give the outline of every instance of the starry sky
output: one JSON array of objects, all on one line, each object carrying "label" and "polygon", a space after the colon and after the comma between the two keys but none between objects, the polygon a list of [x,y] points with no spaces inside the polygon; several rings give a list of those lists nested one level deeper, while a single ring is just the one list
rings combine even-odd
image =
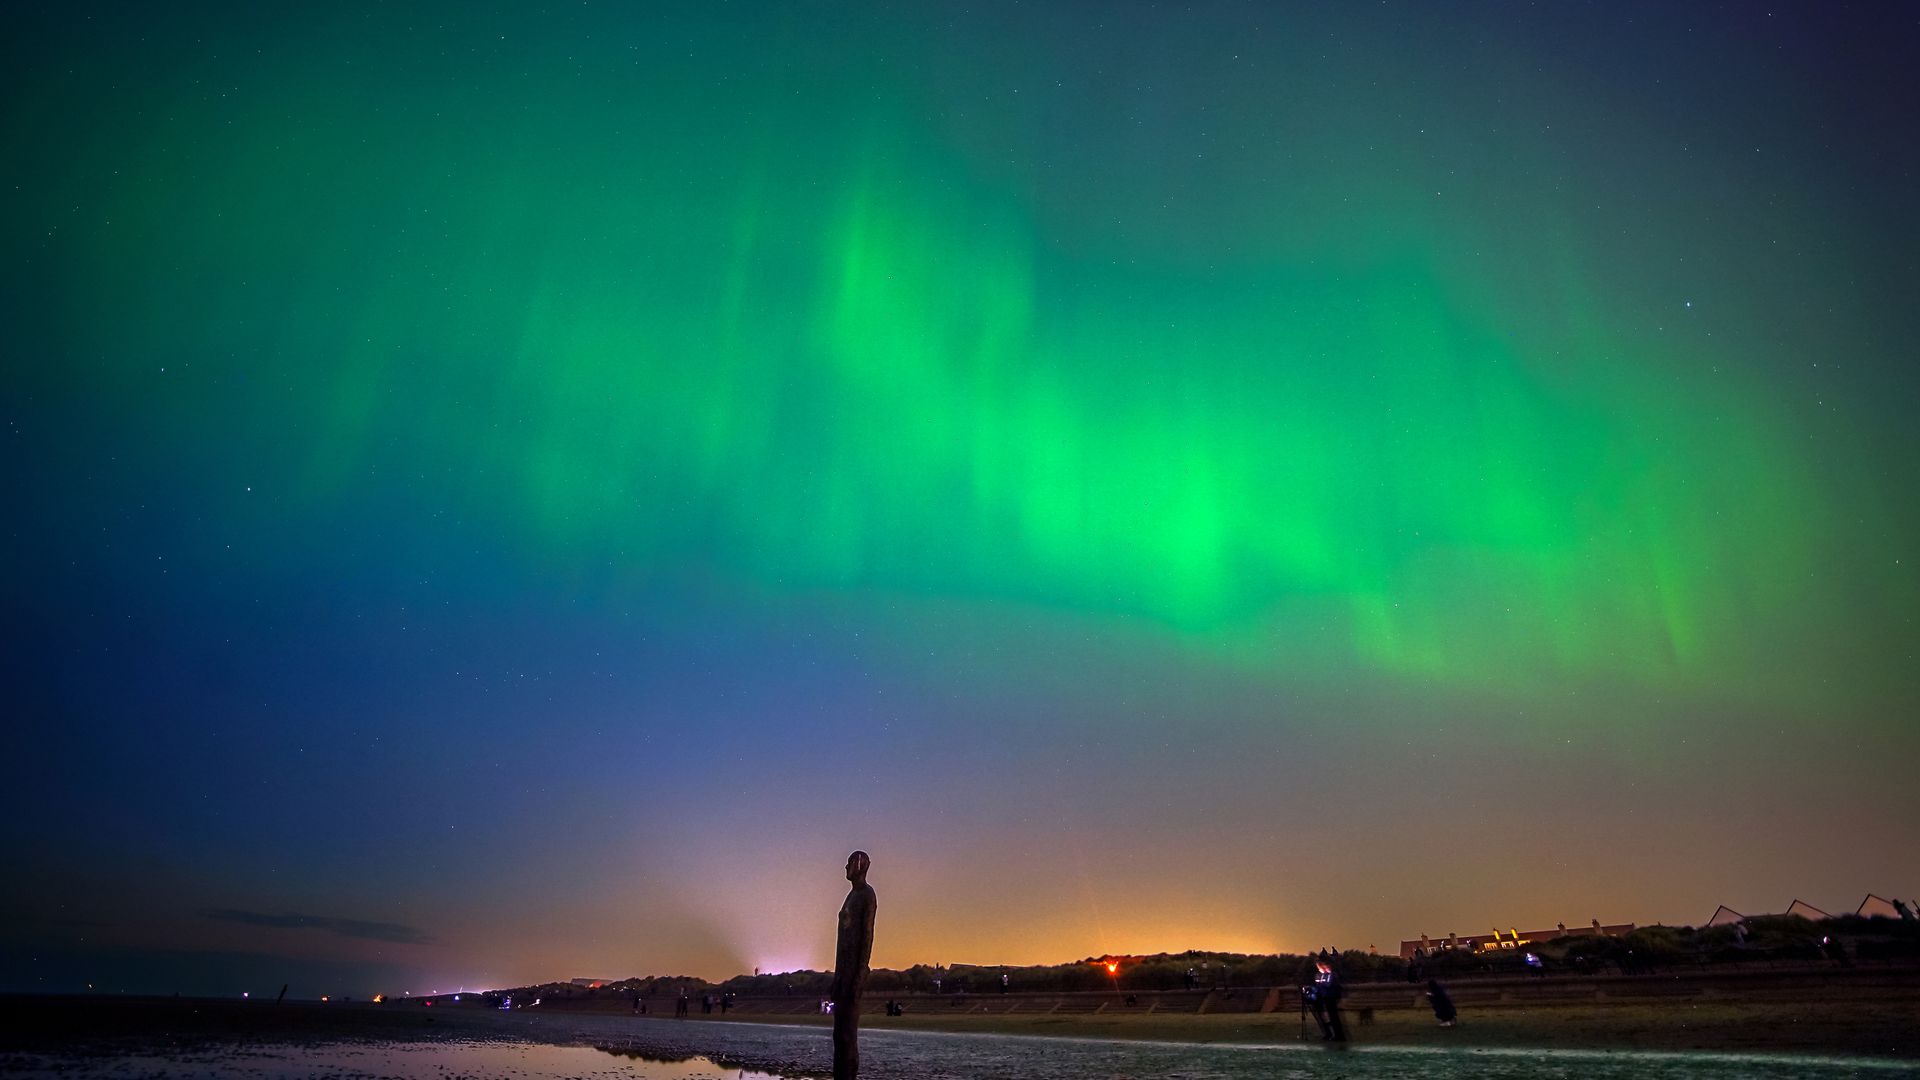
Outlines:
[{"label": "starry sky", "polygon": [[59,4],[12,12],[0,52],[0,314],[5,326],[5,753],[0,755],[0,989],[343,993],[828,966],[846,851],[870,850],[881,908],[874,962],[1048,963],[1109,952],[1395,947],[1401,937],[1590,920],[1698,923],[1722,903],[1751,912],[1920,892],[1916,409],[1920,14],[1902,4],[1461,3],[528,4]]}]

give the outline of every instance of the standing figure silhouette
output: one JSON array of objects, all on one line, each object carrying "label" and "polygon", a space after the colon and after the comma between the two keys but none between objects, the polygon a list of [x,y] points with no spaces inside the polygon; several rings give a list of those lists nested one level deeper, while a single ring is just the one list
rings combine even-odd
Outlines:
[{"label": "standing figure silhouette", "polygon": [[860,994],[868,971],[872,951],[877,903],[874,890],[866,881],[871,859],[864,851],[855,851],[848,857],[845,874],[852,886],[839,912],[835,970],[831,990],[833,1006],[833,1080],[855,1080],[858,1070],[858,1034]]}]

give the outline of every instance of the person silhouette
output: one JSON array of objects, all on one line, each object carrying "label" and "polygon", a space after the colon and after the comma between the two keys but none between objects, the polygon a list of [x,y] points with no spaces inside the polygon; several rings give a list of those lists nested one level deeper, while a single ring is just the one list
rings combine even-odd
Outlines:
[{"label": "person silhouette", "polygon": [[1426,993],[1435,1016],[1441,1027],[1453,1027],[1457,1017],[1457,1009],[1445,987],[1436,979],[1428,979]]},{"label": "person silhouette", "polygon": [[875,892],[866,881],[871,858],[863,851],[855,850],[848,858],[844,875],[852,886],[839,912],[834,976],[831,986],[833,1025],[833,1080],[854,1080],[858,1071],[858,1045],[859,999],[871,958],[877,905]]},{"label": "person silhouette", "polygon": [[1339,1006],[1344,996],[1344,987],[1336,971],[1325,961],[1316,962],[1315,991],[1315,1017],[1320,1025],[1323,1039],[1343,1043],[1348,1040]]}]

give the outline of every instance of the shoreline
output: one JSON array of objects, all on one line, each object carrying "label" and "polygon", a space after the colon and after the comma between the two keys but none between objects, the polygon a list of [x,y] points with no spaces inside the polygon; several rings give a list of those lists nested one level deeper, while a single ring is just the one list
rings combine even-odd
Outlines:
[{"label": "shoreline", "polygon": [[[391,1004],[245,1003],[223,999],[53,998],[0,997],[0,1042],[16,1050],[80,1055],[170,1053],[185,1047],[273,1042],[506,1040],[578,1046],[625,1042],[683,1050],[723,1039],[727,1030],[759,1026],[826,1031],[831,1021],[819,1015],[634,1016],[622,1011],[559,1007],[502,1011],[461,1005],[428,1009]],[[1557,1049],[1590,1053],[1698,1053],[1920,1061],[1920,985],[1829,987],[1819,997],[1774,995],[1689,1001],[1623,1000],[1463,1005],[1458,1027],[1440,1028],[1426,1009],[1379,1009],[1364,1023],[1357,1008],[1343,1009],[1352,1048],[1520,1052]],[[944,1014],[921,1012],[890,1018],[874,1007],[862,1019],[862,1033],[910,1032],[1211,1046],[1321,1044],[1312,1020],[1291,1012],[1150,1015]],[[739,1062],[795,1071],[796,1062]]]},{"label": "shoreline", "polygon": [[[1516,1048],[1814,1054],[1920,1059],[1920,970],[1901,967],[1768,969],[1739,972],[1674,972],[1636,977],[1582,977],[1463,980],[1449,984],[1461,1018],[1456,1027],[1440,1028],[1418,986],[1401,983],[1350,983],[1343,1011],[1351,1044],[1462,1049]],[[1113,993],[945,995],[867,994],[863,1007],[862,1031],[922,1031],[1207,1044],[1319,1042],[1316,1026],[1287,988],[1241,988],[1233,991],[1141,992],[1136,1007]],[[650,1018],[671,1024],[755,1023],[826,1028],[831,1022],[797,997],[741,998],[731,1016],[698,1013],[676,1022],[652,998]],[[630,1016],[625,1000],[588,996],[549,1001],[539,1011],[548,1016]],[[889,1017],[881,1005],[895,996],[907,1007],[904,1016]]]},{"label": "shoreline", "polygon": [[[1479,1050],[1577,1049],[1585,1051],[1753,1053],[1920,1059],[1920,993],[1893,1000],[1838,1000],[1791,1002],[1709,1002],[1671,1006],[1630,1003],[1599,1005],[1496,1005],[1464,1010],[1457,1026],[1442,1029],[1432,1017],[1405,1010],[1375,1013],[1372,1023],[1361,1023],[1355,1010],[1343,1010],[1351,1046]],[[1313,1020],[1291,1013],[1159,1017],[917,1016],[862,1018],[862,1031],[902,1031],[1181,1043],[1204,1045],[1321,1043]],[[827,1028],[826,1018],[746,1017],[727,1022],[704,1018],[699,1023],[766,1023]]]}]

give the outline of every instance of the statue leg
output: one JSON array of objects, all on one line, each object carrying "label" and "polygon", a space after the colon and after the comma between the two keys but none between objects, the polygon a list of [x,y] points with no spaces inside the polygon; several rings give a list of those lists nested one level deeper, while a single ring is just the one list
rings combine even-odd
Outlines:
[{"label": "statue leg", "polygon": [[833,1080],[853,1080],[860,1072],[860,999],[855,997],[850,1001],[834,1001],[833,1006]]},{"label": "statue leg", "polygon": [[833,1012],[833,1080],[856,1080],[858,1069],[858,1044],[859,1002],[857,996],[848,1001],[835,1001]]}]

